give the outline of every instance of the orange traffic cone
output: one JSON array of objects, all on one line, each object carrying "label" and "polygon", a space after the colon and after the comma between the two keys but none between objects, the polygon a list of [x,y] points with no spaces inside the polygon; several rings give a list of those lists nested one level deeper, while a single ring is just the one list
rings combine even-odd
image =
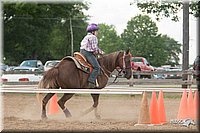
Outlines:
[{"label": "orange traffic cone", "polygon": [[163,93],[162,89],[161,91],[160,89],[158,100],[158,109],[160,121],[162,124],[166,123],[166,116],[164,104]]},{"label": "orange traffic cone", "polygon": [[177,119],[187,119],[188,118],[187,103],[187,94],[186,90],[184,90],[182,96],[179,108]]},{"label": "orange traffic cone", "polygon": [[151,124],[160,124],[160,121],[158,113],[158,105],[156,97],[156,92],[154,91],[153,90],[152,95],[150,106],[150,120]]},{"label": "orange traffic cone", "polygon": [[49,108],[49,110],[48,114],[57,114],[59,112],[59,108],[57,102],[57,95],[55,94],[50,101]]},{"label": "orange traffic cone", "polygon": [[194,108],[193,97],[192,90],[190,89],[187,100],[187,104],[188,108],[187,106],[188,110],[188,118],[194,119]]},{"label": "orange traffic cone", "polygon": [[145,91],[143,92],[143,96],[141,104],[139,117],[138,122],[139,123],[135,125],[147,124],[150,124],[150,121],[149,108],[148,104],[147,95]]},{"label": "orange traffic cone", "polygon": [[198,120],[199,116],[199,94],[198,90],[196,90],[194,96],[194,120]]}]

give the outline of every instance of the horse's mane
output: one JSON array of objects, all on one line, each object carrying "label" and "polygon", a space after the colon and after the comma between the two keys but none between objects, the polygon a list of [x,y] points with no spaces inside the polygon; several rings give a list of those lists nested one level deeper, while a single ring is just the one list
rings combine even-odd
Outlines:
[{"label": "horse's mane", "polygon": [[103,58],[108,57],[108,56],[112,58],[112,57],[116,56],[117,58],[116,54],[117,56],[120,52],[124,52],[122,51],[115,51],[117,52],[108,53],[110,54],[105,54],[101,56],[100,57],[99,59]]},{"label": "horse's mane", "polygon": [[98,62],[99,60],[100,64],[104,62],[104,64],[105,64],[109,65],[106,67],[109,68],[109,66],[115,66],[115,64],[120,53],[120,52],[124,52],[122,51],[117,51],[115,52],[103,55],[99,58],[98,57]]}]

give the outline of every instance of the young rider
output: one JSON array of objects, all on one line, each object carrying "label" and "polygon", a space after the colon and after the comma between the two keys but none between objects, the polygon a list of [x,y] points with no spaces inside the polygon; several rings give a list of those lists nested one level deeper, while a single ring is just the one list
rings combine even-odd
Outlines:
[{"label": "young rider", "polygon": [[98,46],[98,38],[97,40],[98,30],[99,28],[97,24],[96,24],[93,23],[88,25],[86,31],[88,32],[86,36],[85,36],[81,42],[80,51],[80,53],[84,55],[90,64],[92,65],[93,69],[88,79],[89,84],[89,88],[95,88],[96,86],[96,81],[97,77],[100,72],[100,66],[97,60],[96,55],[99,54],[103,54],[103,52]]}]

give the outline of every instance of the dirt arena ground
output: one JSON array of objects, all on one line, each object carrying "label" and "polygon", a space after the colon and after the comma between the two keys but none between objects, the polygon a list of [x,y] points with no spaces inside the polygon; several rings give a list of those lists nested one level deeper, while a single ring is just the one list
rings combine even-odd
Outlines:
[{"label": "dirt arena ground", "polygon": [[[149,126],[145,125],[141,126],[133,126],[137,124],[141,103],[142,95],[137,95],[133,96],[129,95],[100,95],[99,108],[98,110],[101,116],[101,119],[95,119],[94,112],[92,112],[83,117],[78,117],[80,113],[90,107],[93,103],[92,99],[89,94],[78,94],[72,97],[66,104],[66,105],[72,114],[72,116],[70,119],[66,119],[62,111],[57,114],[49,115],[47,120],[41,120],[40,115],[41,115],[40,106],[38,103],[34,94],[10,93],[4,93],[2,98],[3,106],[3,117],[4,115],[3,124],[3,131],[39,131],[50,131],[79,132],[90,131],[94,132],[98,131],[125,132],[129,131],[132,132],[144,132],[149,131],[153,132],[166,131],[175,131],[198,132],[198,127],[194,126],[186,127],[178,125],[174,125],[170,124],[170,119],[176,119],[181,98],[181,94],[178,93],[174,94],[164,93],[164,101],[166,114],[167,124],[163,125],[155,126]],[[148,103],[150,103],[151,93],[148,93]],[[60,96],[58,94],[58,99]]]}]

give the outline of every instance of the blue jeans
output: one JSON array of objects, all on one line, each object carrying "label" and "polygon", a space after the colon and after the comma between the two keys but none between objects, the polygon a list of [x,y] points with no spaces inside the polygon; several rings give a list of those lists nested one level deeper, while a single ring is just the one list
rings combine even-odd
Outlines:
[{"label": "blue jeans", "polygon": [[94,83],[95,85],[98,74],[100,74],[100,66],[97,60],[97,59],[93,53],[85,50],[83,48],[82,50],[81,48],[80,53],[84,55],[90,64],[92,65],[93,69],[93,70],[90,75],[88,79],[88,81]]}]

